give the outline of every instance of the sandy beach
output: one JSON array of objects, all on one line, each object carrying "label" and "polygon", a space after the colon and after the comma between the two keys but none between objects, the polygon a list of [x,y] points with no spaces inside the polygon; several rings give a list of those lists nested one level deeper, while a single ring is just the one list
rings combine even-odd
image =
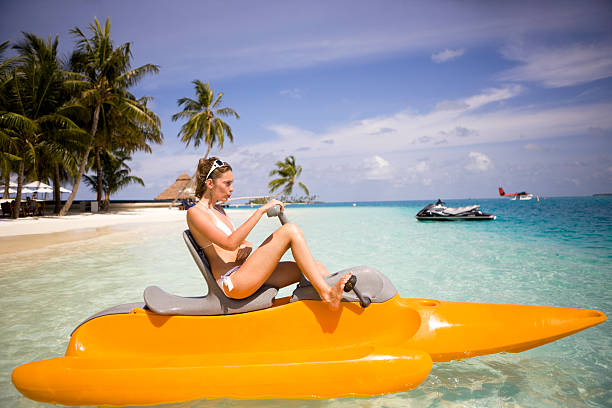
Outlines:
[{"label": "sandy beach", "polygon": [[0,255],[10,254],[38,249],[53,245],[94,238],[112,233],[119,230],[112,228],[123,225],[133,225],[153,223],[174,222],[184,220],[186,213],[175,208],[140,208],[130,210],[102,213],[86,213],[70,215],[64,217],[50,216],[21,218],[17,220],[11,219],[0,219]]}]

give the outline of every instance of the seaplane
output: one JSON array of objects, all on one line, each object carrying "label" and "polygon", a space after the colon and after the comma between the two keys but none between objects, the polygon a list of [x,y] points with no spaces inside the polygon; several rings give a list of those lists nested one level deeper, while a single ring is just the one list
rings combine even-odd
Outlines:
[{"label": "seaplane", "polygon": [[499,190],[499,194],[500,196],[504,196],[511,197],[511,200],[529,200],[533,199],[533,194],[526,192],[509,193],[505,193],[504,189],[500,186],[498,190]]}]

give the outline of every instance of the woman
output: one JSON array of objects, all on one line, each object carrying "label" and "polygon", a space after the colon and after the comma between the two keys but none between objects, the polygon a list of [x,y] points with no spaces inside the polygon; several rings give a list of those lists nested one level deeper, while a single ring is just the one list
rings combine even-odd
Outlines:
[{"label": "woman", "polygon": [[[233,176],[231,166],[215,157],[199,160],[196,176],[196,197],[200,198],[198,204],[188,210],[187,215],[188,226],[195,240],[202,248],[210,264],[212,273],[222,291],[229,297],[237,299],[246,298],[265,284],[274,287],[281,288],[298,282],[302,273],[308,278],[322,299],[332,311],[338,309],[345,284],[352,274],[348,273],[331,288],[323,278],[329,274],[324,266],[313,258],[301,230],[295,224],[289,223],[282,226],[271,235],[254,252],[252,243],[245,241],[248,235],[268,209],[275,205],[284,206],[279,200],[271,200],[260,208],[236,230],[222,208],[215,204],[219,201],[227,201],[233,191]],[[281,257],[288,249],[292,250],[295,262],[280,262]]]}]

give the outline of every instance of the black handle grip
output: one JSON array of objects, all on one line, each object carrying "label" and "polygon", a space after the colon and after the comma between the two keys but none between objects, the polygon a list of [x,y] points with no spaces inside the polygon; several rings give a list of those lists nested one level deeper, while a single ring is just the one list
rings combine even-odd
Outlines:
[{"label": "black handle grip", "polygon": [[358,297],[361,307],[364,308],[368,307],[371,303],[371,299],[367,296],[363,296],[357,288],[356,286],[357,278],[355,275],[352,275],[347,282],[344,287],[344,291],[347,292],[353,290],[357,297]]}]

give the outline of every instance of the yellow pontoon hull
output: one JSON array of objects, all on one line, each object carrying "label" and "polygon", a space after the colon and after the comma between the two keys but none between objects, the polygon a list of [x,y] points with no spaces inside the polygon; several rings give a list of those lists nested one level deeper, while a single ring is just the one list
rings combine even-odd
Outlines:
[{"label": "yellow pontoon hull", "polygon": [[163,316],[136,308],[131,313],[102,316],[84,323],[72,335],[65,357],[24,364],[13,371],[12,382],[26,397],[40,401],[70,405],[149,405],[205,398],[255,399],[260,398],[328,398],[374,395],[404,391],[418,386],[428,375],[434,362],[504,351],[521,351],[555,340],[604,321],[606,315],[595,311],[534,306],[480,304],[403,298],[397,296],[385,303],[374,303],[365,309],[354,303],[343,303],[339,311],[331,312],[319,300],[290,303],[281,298],[272,308],[243,314],[220,316]]}]

